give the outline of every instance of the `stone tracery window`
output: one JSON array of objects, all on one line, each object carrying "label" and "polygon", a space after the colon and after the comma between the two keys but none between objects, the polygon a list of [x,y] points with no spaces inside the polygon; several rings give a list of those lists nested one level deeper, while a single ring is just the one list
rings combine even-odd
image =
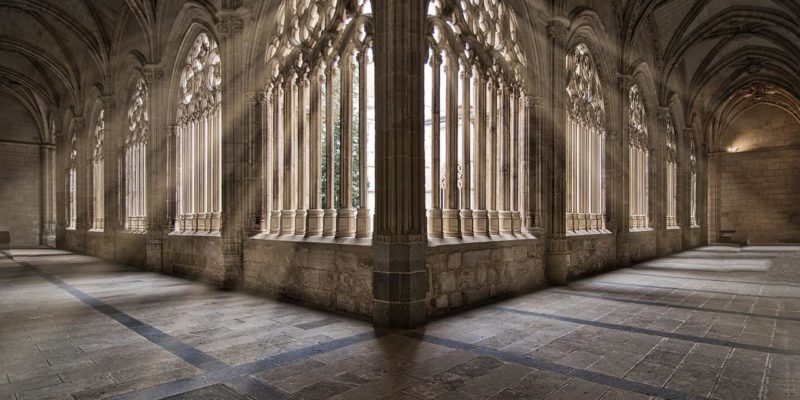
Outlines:
[{"label": "stone tracery window", "polygon": [[372,233],[372,214],[374,207],[374,163],[375,107],[374,72],[372,53],[372,13],[370,0],[285,0],[279,12],[277,34],[267,49],[267,68],[270,73],[266,87],[265,122],[266,141],[265,202],[265,220],[269,222],[269,233],[308,236],[370,237]]},{"label": "stone tracery window", "polygon": [[606,117],[601,85],[593,59],[589,50],[584,44],[578,44],[567,55],[568,82],[566,88],[568,101],[567,105],[566,138],[566,171],[567,175],[566,196],[566,222],[568,231],[604,230],[605,226],[605,190],[603,176],[605,161],[605,135]]},{"label": "stone tracery window", "polygon": [[91,211],[92,215],[91,224],[91,229],[96,230],[104,230],[104,157],[103,153],[104,149],[105,117],[105,113],[104,109],[100,109],[96,116],[94,129],[92,137],[92,145],[91,154],[89,162],[90,166],[91,198]]},{"label": "stone tracery window", "polygon": [[65,182],[66,184],[66,218],[65,218],[67,225],[66,229],[71,230],[75,230],[77,225],[77,178],[76,174],[77,160],[77,139],[74,133],[72,131],[70,142],[70,150]]},{"label": "stone tracery window", "polygon": [[220,55],[217,42],[205,33],[200,33],[194,42],[186,58],[180,81],[180,92],[177,116],[177,155],[178,167],[177,190],[177,204],[178,214],[175,229],[183,231],[214,231],[219,229],[221,214],[221,158],[222,154],[221,75]]},{"label": "stone tracery window", "polygon": [[641,92],[638,86],[634,84],[629,91],[629,116],[628,120],[629,136],[629,182],[630,230],[649,228],[648,209],[648,179],[649,145],[648,130],[646,124],[646,115]]},{"label": "stone tracery window", "polygon": [[689,159],[690,181],[690,223],[692,227],[698,226],[697,211],[697,160],[696,147],[693,137],[690,141]]},{"label": "stone tracery window", "polygon": [[140,231],[146,229],[147,201],[147,184],[146,151],[149,132],[149,91],[144,79],[140,78],[137,82],[130,103],[128,111],[128,129],[124,145],[125,165],[125,230]]},{"label": "stone tracery window", "polygon": [[666,194],[666,219],[667,227],[678,227],[677,216],[678,163],[677,140],[675,130],[671,115],[667,114],[665,117],[667,138],[666,136],[666,183],[667,187]]},{"label": "stone tracery window", "polygon": [[522,151],[528,139],[526,129],[528,98],[521,77],[525,62],[516,37],[516,20],[503,2],[496,0],[431,0],[428,7],[429,56],[425,69],[425,106],[426,204],[428,211],[428,235],[435,237],[458,237],[521,233],[525,222],[521,215],[521,206],[525,199],[526,170],[522,167],[527,155]]}]

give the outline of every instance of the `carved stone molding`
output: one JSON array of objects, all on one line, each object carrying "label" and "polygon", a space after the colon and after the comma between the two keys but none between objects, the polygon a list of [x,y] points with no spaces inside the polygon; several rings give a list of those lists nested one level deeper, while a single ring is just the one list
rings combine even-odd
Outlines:
[{"label": "carved stone molding", "polygon": [[562,45],[566,44],[566,40],[569,29],[569,24],[565,20],[559,19],[553,19],[548,21],[546,29],[549,37],[557,44]]},{"label": "carved stone molding", "polygon": [[244,28],[244,20],[240,16],[234,15],[226,15],[221,17],[219,21],[216,26],[218,33],[223,37],[235,37],[239,35],[243,32]]}]

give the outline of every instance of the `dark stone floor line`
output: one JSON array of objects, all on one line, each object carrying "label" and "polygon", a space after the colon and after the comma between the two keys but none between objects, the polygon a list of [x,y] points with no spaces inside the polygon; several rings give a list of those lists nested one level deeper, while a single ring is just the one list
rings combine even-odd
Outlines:
[{"label": "dark stone floor line", "polygon": [[550,292],[566,295],[604,300],[623,303],[657,306],[669,308],[680,309],[695,311],[716,313],[738,315],[750,317],[800,322],[800,317],[785,317],[763,314],[745,312],[712,308],[706,308],[669,303],[641,300],[620,298],[616,297],[573,292],[566,290],[556,290]]},{"label": "dark stone floor line", "polygon": [[547,361],[536,357],[519,355],[474,345],[450,339],[441,338],[415,331],[403,333],[405,336],[433,344],[470,352],[481,356],[495,358],[503,361],[573,377],[583,380],[637,393],[673,400],[684,400],[707,399],[707,397],[693,395],[670,389],[628,380],[583,369],[579,369]]},{"label": "dark stone floor line", "polygon": [[742,297],[747,297],[766,298],[782,300],[788,299],[791,300],[800,300],[800,297],[794,296],[775,296],[756,294],[748,294],[723,291],[715,291],[690,288],[683,288],[664,286],[660,286],[640,284],[625,283],[609,281],[593,280],[590,284],[600,284],[624,286],[640,287],[656,289],[673,290],[717,294],[721,294]]},{"label": "dark stone floor line", "polygon": [[[674,271],[676,270],[661,268],[654,268],[647,267],[643,268],[632,268],[634,271],[615,271],[614,274],[629,275],[646,276],[661,277],[675,279],[683,279],[704,281],[721,282],[735,284],[749,284],[758,285],[779,286],[783,286],[795,288],[800,288],[800,285],[789,283],[781,283],[781,281],[767,281],[761,282],[745,281],[729,280],[709,278],[701,278],[685,276],[666,275],[660,274],[643,273],[638,271],[657,270],[665,270]],[[699,270],[679,270],[682,271],[687,271],[704,272],[698,269]]]},{"label": "dark stone floor line", "polygon": [[800,350],[794,350],[763,346],[743,343],[719,339],[709,338],[670,332],[661,331],[624,325],[589,320],[536,312],[505,307],[496,306],[495,308],[501,311],[523,315],[554,320],[582,325],[591,326],[620,331],[681,340],[697,343],[709,344],[756,351],[769,354],[796,355],[800,355]]},{"label": "dark stone floor line", "polygon": [[[127,328],[192,365],[206,372],[201,379],[188,379],[183,382],[176,381],[139,391],[133,392],[113,398],[138,399],[154,399],[176,395],[214,384],[230,381],[232,386],[257,400],[291,398],[267,383],[249,376],[254,373],[268,370],[290,361],[316,354],[328,352],[342,347],[360,342],[362,338],[350,337],[331,341],[304,349],[284,353],[265,359],[233,367],[124,312],[90,295],[54,276],[26,262],[13,259],[6,251],[1,253],[23,268],[33,272],[97,311],[111,318]],[[210,376],[217,376],[215,380],[205,380]]]}]

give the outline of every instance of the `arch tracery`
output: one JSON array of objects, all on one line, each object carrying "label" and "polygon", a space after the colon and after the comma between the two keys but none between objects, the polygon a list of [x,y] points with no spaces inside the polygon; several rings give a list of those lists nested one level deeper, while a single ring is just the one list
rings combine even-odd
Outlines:
[{"label": "arch tracery", "polygon": [[528,142],[526,113],[531,101],[525,92],[524,69],[526,63],[516,37],[517,29],[515,16],[502,2],[495,0],[432,0],[428,6],[428,35],[429,55],[425,69],[426,151],[426,197],[429,235],[451,237],[521,233],[523,228],[538,223],[522,216],[522,210],[527,208],[528,197],[522,195],[528,171],[521,167],[529,161],[523,150]]},{"label": "arch tracery", "polygon": [[105,110],[101,108],[97,113],[95,120],[95,124],[92,135],[92,148],[89,162],[91,174],[91,210],[92,214],[91,225],[91,229],[96,230],[104,230],[104,202],[105,193],[104,184],[104,156],[105,118]]},{"label": "arch tracery", "polygon": [[573,47],[567,54],[567,77],[566,166],[567,182],[566,186],[567,212],[566,222],[568,231],[605,230],[605,189],[603,179],[605,152],[606,113],[602,93],[602,88],[594,60],[587,46],[581,43]]},{"label": "arch tracery", "polygon": [[126,206],[125,229],[135,231],[146,230],[147,202],[146,196],[147,192],[146,176],[147,172],[147,144],[149,133],[149,89],[144,79],[140,77],[135,84],[128,110],[128,128],[124,143],[125,171],[125,202]]},{"label": "arch tracery", "polygon": [[630,229],[643,229],[649,227],[649,147],[650,149],[646,114],[641,91],[635,83],[629,90],[628,99],[629,103],[628,116],[629,150],[629,187]]},{"label": "arch tracery", "polygon": [[200,33],[193,43],[185,59],[179,82],[180,92],[177,114],[176,136],[178,151],[178,167],[177,192],[178,217],[176,221],[176,229],[183,231],[213,231],[219,229],[221,217],[221,192],[222,120],[221,109],[222,91],[221,60],[217,42],[206,33]]}]

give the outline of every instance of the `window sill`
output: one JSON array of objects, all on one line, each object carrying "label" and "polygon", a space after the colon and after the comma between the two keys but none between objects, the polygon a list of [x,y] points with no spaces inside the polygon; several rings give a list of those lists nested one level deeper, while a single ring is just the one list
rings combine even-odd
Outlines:
[{"label": "window sill", "polygon": [[568,231],[565,235],[569,238],[580,238],[584,237],[599,236],[610,235],[612,234],[611,230],[603,229],[601,230],[588,230]]},{"label": "window sill", "polygon": [[125,229],[121,231],[123,232],[121,233],[132,235],[142,235],[147,233],[147,231],[145,230],[135,230]]},{"label": "window sill", "polygon": [[682,230],[682,227],[678,226],[669,226],[665,229],[668,230],[675,230],[679,231]]},{"label": "window sill", "polygon": [[267,241],[287,243],[291,243],[337,245],[367,247],[372,246],[372,237],[359,238],[351,237],[319,236],[307,236],[282,234],[275,234],[263,232],[254,235],[248,238],[252,240]]},{"label": "window sill", "polygon": [[479,236],[457,237],[448,238],[430,237],[428,239],[428,247],[442,247],[466,245],[474,245],[479,248],[483,245],[495,244],[502,246],[514,242],[536,241],[538,238],[532,234],[526,233],[522,233],[520,234],[503,234],[491,236]]},{"label": "window sill", "polygon": [[168,236],[175,236],[198,237],[221,237],[221,233],[218,231],[201,231],[197,232],[193,231],[173,231],[168,234]]},{"label": "window sill", "polygon": [[629,229],[629,232],[632,233],[639,233],[652,232],[654,228],[650,227],[646,227],[644,228],[633,228]]},{"label": "window sill", "polygon": [[104,229],[90,229],[86,232],[90,233],[95,234],[100,234],[104,233]]},{"label": "window sill", "polygon": [[689,229],[701,229],[701,226],[699,225],[694,225]]}]

